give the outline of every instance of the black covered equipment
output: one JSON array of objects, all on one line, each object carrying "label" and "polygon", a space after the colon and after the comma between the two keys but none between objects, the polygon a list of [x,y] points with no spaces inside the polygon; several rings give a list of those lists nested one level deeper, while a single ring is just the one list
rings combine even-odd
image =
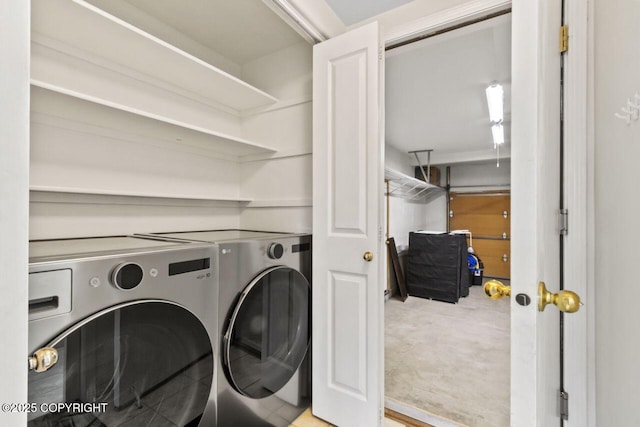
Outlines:
[{"label": "black covered equipment", "polygon": [[470,280],[467,259],[467,249],[466,236],[460,234],[456,235],[442,234],[427,234],[410,232],[409,237],[409,248],[406,277],[407,289],[410,295],[419,297],[428,298],[449,302],[457,303],[460,297],[466,297],[469,293]]}]

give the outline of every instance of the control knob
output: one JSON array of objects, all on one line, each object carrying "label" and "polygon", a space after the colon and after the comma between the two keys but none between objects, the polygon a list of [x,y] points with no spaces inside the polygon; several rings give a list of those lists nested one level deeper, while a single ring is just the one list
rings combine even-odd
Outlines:
[{"label": "control knob", "polygon": [[279,259],[283,256],[284,252],[284,248],[282,244],[273,242],[269,246],[267,252],[268,257],[272,259]]},{"label": "control knob", "polygon": [[114,268],[111,279],[114,285],[118,288],[124,290],[130,290],[135,288],[142,282],[143,276],[143,270],[141,266],[135,263],[128,262],[120,264]]}]

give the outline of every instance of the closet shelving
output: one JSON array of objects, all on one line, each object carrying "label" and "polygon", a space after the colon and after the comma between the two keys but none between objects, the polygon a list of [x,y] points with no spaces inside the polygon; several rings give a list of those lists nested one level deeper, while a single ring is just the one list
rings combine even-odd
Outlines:
[{"label": "closet shelving", "polygon": [[215,197],[200,195],[178,195],[163,193],[150,193],[130,191],[115,191],[95,189],[74,188],[70,187],[38,186],[34,185],[29,187],[32,194],[39,193],[38,201],[48,201],[47,194],[54,195],[65,195],[73,197],[92,197],[92,203],[98,203],[98,199],[109,199],[109,203],[113,202],[112,198],[116,197],[124,199],[137,199],[138,203],[143,204],[164,204],[159,200],[174,201],[188,201],[207,204],[230,203],[242,205],[249,204],[253,199],[243,198]]},{"label": "closet shelving", "polygon": [[144,139],[152,139],[158,141],[164,141],[183,146],[192,147],[209,151],[214,155],[236,159],[242,156],[276,152],[268,146],[189,123],[184,123],[168,118],[155,117],[145,114],[139,114],[126,106],[112,104],[105,101],[96,99],[84,94],[71,94],[59,88],[38,84],[32,84],[32,102],[31,109],[33,122],[56,122],[60,125],[77,128],[91,127],[104,134],[108,130],[125,140]]},{"label": "closet shelving", "polygon": [[34,2],[33,40],[38,44],[61,52],[70,56],[80,56],[84,58],[95,58],[95,62],[126,69],[130,72],[166,83],[237,111],[247,110],[276,103],[277,99],[222,70],[82,0],[38,0]]},{"label": "closet shelving", "polygon": [[[32,120],[51,123],[57,120],[66,125],[91,127],[122,136],[125,141],[131,137],[152,139],[209,152],[214,157],[242,162],[242,156],[271,154],[277,151],[266,145],[239,137],[241,113],[270,106],[278,101],[275,97],[200,59],[83,0],[33,0],[32,5],[32,48],[31,73],[32,95]],[[97,191],[79,188],[69,189],[40,186],[31,189],[39,192],[96,194],[180,199],[182,197],[162,194],[129,194],[125,191]],[[212,198],[203,197],[208,200],[228,200]],[[241,203],[249,200],[233,199]]]},{"label": "closet shelving", "polygon": [[444,194],[446,189],[412,177],[390,168],[385,168],[385,180],[389,182],[389,188],[388,195],[423,202],[427,202],[431,200],[439,194]]}]

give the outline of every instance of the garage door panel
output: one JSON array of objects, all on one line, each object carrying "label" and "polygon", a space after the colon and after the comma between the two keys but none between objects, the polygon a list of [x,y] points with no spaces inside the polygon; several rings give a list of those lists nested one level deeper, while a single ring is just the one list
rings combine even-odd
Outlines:
[{"label": "garage door panel", "polygon": [[510,240],[489,240],[473,238],[473,247],[476,254],[482,261],[484,265],[484,276],[489,277],[493,277],[510,278]]},{"label": "garage door panel", "polygon": [[451,230],[458,230],[462,229],[471,231],[474,236],[479,236],[502,237],[504,232],[508,237],[510,234],[510,218],[505,219],[502,215],[476,214],[458,214],[454,212],[453,218],[450,218],[450,226]]},{"label": "garage door panel", "polygon": [[510,240],[503,240],[503,236],[510,237],[510,192],[491,191],[475,193],[451,193],[450,202],[450,208],[451,214],[449,220],[450,230],[468,230],[472,233],[474,250],[484,263],[484,275],[488,277],[510,278]]},{"label": "garage door panel", "polygon": [[481,195],[475,195],[451,193],[450,200],[450,209],[456,213],[463,214],[475,213],[476,214],[497,214],[502,215],[504,211],[510,212],[510,195]]}]

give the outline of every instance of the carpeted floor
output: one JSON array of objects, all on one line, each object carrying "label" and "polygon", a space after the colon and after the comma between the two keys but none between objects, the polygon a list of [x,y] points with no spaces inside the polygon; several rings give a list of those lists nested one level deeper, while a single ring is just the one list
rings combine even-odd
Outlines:
[{"label": "carpeted floor", "polygon": [[392,298],[385,303],[385,397],[395,400],[470,427],[509,427],[510,371],[509,353],[510,349],[510,323],[508,299],[492,300],[485,295],[480,286],[473,286],[468,297],[460,299],[459,303],[455,304],[413,297],[409,297],[405,302]]}]

